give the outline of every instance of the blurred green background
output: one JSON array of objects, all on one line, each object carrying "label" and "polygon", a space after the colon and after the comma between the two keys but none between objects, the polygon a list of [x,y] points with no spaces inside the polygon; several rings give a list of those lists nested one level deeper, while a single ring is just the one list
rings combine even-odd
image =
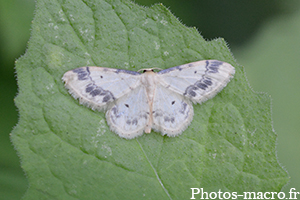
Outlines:
[{"label": "blurred green background", "polygon": [[[266,92],[272,96],[273,102],[273,111],[274,129],[278,135],[277,148],[279,161],[289,173],[292,181],[282,190],[287,193],[291,188],[295,188],[300,193],[300,136],[299,132],[300,128],[300,86],[300,66],[299,62],[300,52],[300,1],[296,0],[254,0],[250,1],[240,0],[192,0],[188,1],[180,0],[160,0],[166,6],[185,24],[190,27],[195,26],[204,38],[209,40],[222,36],[228,43],[238,63],[244,66],[250,84],[254,91]],[[14,71],[14,62],[17,58],[25,53],[26,45],[30,37],[30,29],[34,11],[34,0],[0,0],[0,133],[0,199],[20,199],[28,187],[28,183],[20,165],[19,159],[9,139],[9,134],[18,121],[18,113],[13,101],[17,91],[16,79]],[[160,1],[157,0],[135,0],[140,5],[149,6]]]}]

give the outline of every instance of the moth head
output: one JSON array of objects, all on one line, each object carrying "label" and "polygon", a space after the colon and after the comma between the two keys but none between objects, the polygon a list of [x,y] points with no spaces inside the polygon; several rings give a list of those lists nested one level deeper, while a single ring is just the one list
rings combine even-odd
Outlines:
[{"label": "moth head", "polygon": [[154,72],[154,70],[159,70],[159,71],[163,69],[159,68],[145,68],[147,69],[142,69],[138,70],[138,72],[142,71],[142,73],[150,72]]}]

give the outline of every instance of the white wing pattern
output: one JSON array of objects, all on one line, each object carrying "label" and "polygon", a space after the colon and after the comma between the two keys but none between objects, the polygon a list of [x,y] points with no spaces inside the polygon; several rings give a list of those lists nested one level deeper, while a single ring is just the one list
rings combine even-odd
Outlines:
[{"label": "white wing pattern", "polygon": [[137,72],[125,70],[97,67],[82,67],[66,72],[63,77],[66,87],[75,99],[79,99],[80,103],[97,110],[107,110],[106,117],[111,130],[115,132],[122,138],[131,139],[143,134],[143,132],[150,133],[152,128],[163,135],[174,136],[181,134],[189,125],[193,118],[193,108],[192,103],[201,103],[213,97],[226,86],[235,73],[234,67],[227,63],[215,60],[203,60],[163,70],[155,74],[152,69],[144,69],[144,73],[141,74]]},{"label": "white wing pattern", "polygon": [[181,133],[187,128],[191,121],[193,117],[193,107],[189,100],[185,98],[181,95],[170,90],[160,85],[156,86],[156,93],[155,97],[153,101],[153,129],[163,134],[167,134],[169,136],[175,136]]},{"label": "white wing pattern", "polygon": [[109,125],[112,131],[116,132],[120,136],[124,138],[132,138],[143,134],[144,130],[147,125],[149,118],[149,112],[150,114],[147,96],[145,86],[141,85],[114,102],[107,112],[106,115],[107,122]]},{"label": "white wing pattern", "polygon": [[159,79],[161,84],[171,90],[178,93],[183,95],[188,98],[195,103],[201,103],[213,97],[224,88],[233,76],[235,72],[234,67],[227,63],[216,60],[203,60],[205,61],[200,61],[186,64],[179,66],[163,70],[158,73]]},{"label": "white wing pattern", "polygon": [[85,105],[95,110],[95,109],[100,111],[108,108],[109,103],[114,101],[128,93],[133,89],[139,86],[140,73],[132,71],[117,69],[106,68],[98,67],[82,67],[66,72],[62,78],[65,83],[65,86],[73,96],[74,98],[79,99],[80,103]]}]

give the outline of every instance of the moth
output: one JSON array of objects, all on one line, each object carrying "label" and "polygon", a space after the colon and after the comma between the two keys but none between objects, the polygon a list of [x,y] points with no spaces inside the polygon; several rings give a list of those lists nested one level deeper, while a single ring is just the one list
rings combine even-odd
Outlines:
[{"label": "moth", "polygon": [[70,94],[82,104],[89,107],[94,110],[102,111],[106,111],[106,119],[111,130],[123,138],[130,139],[134,138],[143,134],[143,132],[148,133],[153,129],[163,135],[176,136],[182,133],[190,124],[193,118],[194,111],[192,103],[199,103],[200,104],[213,97],[225,87],[235,73],[235,68],[230,64],[216,60],[203,60],[182,65],[163,70],[156,73],[153,69],[143,69],[143,73],[128,70],[98,67],[82,67],[66,72],[62,78]]}]

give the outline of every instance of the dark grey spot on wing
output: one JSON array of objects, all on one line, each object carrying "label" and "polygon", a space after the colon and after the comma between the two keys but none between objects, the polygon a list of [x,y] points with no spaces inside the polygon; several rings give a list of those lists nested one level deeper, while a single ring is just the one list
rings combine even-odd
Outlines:
[{"label": "dark grey spot on wing", "polygon": [[191,90],[198,90],[198,88],[194,85],[190,86],[189,86]]},{"label": "dark grey spot on wing", "polygon": [[138,121],[137,119],[133,119],[132,122],[133,125],[137,125]]},{"label": "dark grey spot on wing", "polygon": [[196,96],[196,92],[193,90],[189,90],[188,93],[189,96],[194,97]]},{"label": "dark grey spot on wing", "polygon": [[200,82],[202,81],[198,81],[197,83],[196,81],[196,86],[201,89],[204,90],[205,90],[209,87],[205,84],[203,83]]},{"label": "dark grey spot on wing", "polygon": [[[212,82],[210,80],[202,78],[203,79],[201,79],[194,84],[186,88],[184,95],[187,96],[192,97],[196,97],[197,95],[197,94],[196,90],[200,89],[202,90],[206,90],[208,87],[209,89],[209,83],[211,86]],[[206,81],[208,84],[205,84],[204,80],[208,80]]]},{"label": "dark grey spot on wing", "polygon": [[95,89],[96,86],[93,84],[91,83],[87,85],[86,89],[86,93],[90,93],[91,91]]},{"label": "dark grey spot on wing", "polygon": [[218,71],[220,66],[224,63],[220,61],[212,60],[214,61],[207,61],[208,63],[206,66],[206,67],[208,71],[208,73],[219,73],[219,71]]},{"label": "dark grey spot on wing", "polygon": [[93,90],[90,92],[90,94],[93,98],[94,97],[100,94],[101,93],[101,89],[97,88]]},{"label": "dark grey spot on wing", "polygon": [[180,112],[183,116],[184,114],[184,119],[187,119],[189,117],[190,109],[190,108],[186,102],[182,101],[181,103],[181,107],[179,111],[179,114]]},{"label": "dark grey spot on wing", "polygon": [[178,111],[182,114],[184,114],[187,108],[187,103],[183,102],[181,102],[181,109]]},{"label": "dark grey spot on wing", "polygon": [[111,110],[114,116],[116,116],[118,118],[119,117],[118,114],[118,110],[117,106],[114,106]]},{"label": "dark grey spot on wing", "polygon": [[89,67],[81,67],[83,68],[78,68],[73,70],[74,73],[77,73],[78,76],[78,80],[88,80],[89,78],[90,70],[89,72]]},{"label": "dark grey spot on wing", "polygon": [[209,60],[207,60],[205,61],[206,65],[205,68],[207,68],[209,64]]},{"label": "dark grey spot on wing", "polygon": [[107,102],[111,100],[113,98],[111,93],[110,92],[106,94],[103,98],[102,102],[106,103]]},{"label": "dark grey spot on wing", "polygon": [[184,95],[186,96],[195,97],[196,95],[196,94],[195,90],[199,90],[197,89],[199,88],[194,85],[190,85],[192,86],[187,87],[185,92]]},{"label": "dark grey spot on wing", "polygon": [[204,83],[209,86],[212,85],[212,81],[206,77],[207,78],[203,80]]},{"label": "dark grey spot on wing", "polygon": [[148,119],[148,115],[150,114],[142,114],[138,116],[140,116],[140,118]]},{"label": "dark grey spot on wing", "polygon": [[168,116],[164,116],[164,121],[167,122],[174,123],[175,122],[175,118],[172,116],[173,117]]},{"label": "dark grey spot on wing", "polygon": [[103,104],[104,103],[115,100],[115,99],[113,95],[110,91],[102,89],[102,88],[98,86],[93,83],[89,83],[86,87],[85,92],[92,96],[92,97],[99,96],[104,96],[102,100]]},{"label": "dark grey spot on wing", "polygon": [[109,113],[111,113],[110,117],[111,121],[115,124],[117,122],[114,120],[118,118],[122,116],[120,114],[117,106],[113,106],[115,107],[112,107],[111,112]]},{"label": "dark grey spot on wing", "polygon": [[213,66],[209,67],[210,71],[208,72],[213,73],[218,73],[218,69],[220,69],[216,66]]},{"label": "dark grey spot on wing", "polygon": [[182,70],[182,66],[176,66],[175,68],[180,71]]},{"label": "dark grey spot on wing", "polygon": [[126,120],[126,124],[131,125],[132,125],[136,126],[138,123],[138,119],[136,118],[132,118],[134,119],[128,119]]},{"label": "dark grey spot on wing", "polygon": [[170,118],[171,123],[174,123],[175,122],[175,118],[173,117]]},{"label": "dark grey spot on wing", "polygon": [[155,118],[158,117],[164,116],[163,115],[163,114],[162,110],[158,110],[155,112],[154,110],[153,113]]},{"label": "dark grey spot on wing", "polygon": [[171,119],[167,116],[165,116],[164,119],[165,122],[169,122],[170,120]]},{"label": "dark grey spot on wing", "polygon": [[212,61],[210,61],[210,65],[213,66],[219,66],[223,64],[223,62],[222,61],[214,60]]}]

